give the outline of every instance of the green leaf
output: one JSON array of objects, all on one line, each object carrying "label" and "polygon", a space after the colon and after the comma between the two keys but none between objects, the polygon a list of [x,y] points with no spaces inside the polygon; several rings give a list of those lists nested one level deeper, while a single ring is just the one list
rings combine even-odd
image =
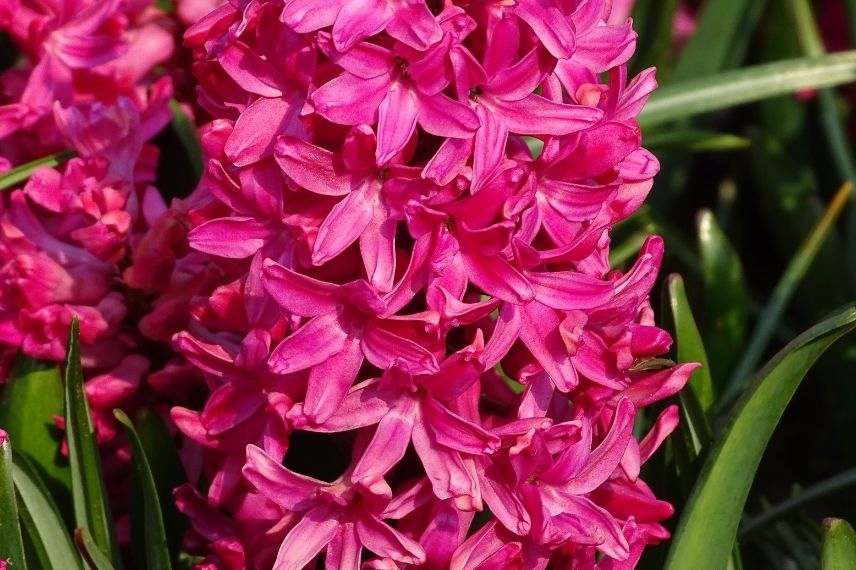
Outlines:
[{"label": "green leaf", "polygon": [[822,548],[821,565],[822,570],[852,570],[856,565],[856,533],[845,520],[830,518],[824,521],[824,535]]},{"label": "green leaf", "polygon": [[721,133],[713,131],[694,129],[682,129],[646,134],[645,139],[645,148],[658,149],[667,149],[676,148],[693,152],[721,152],[746,149],[752,145],[750,139],[727,133]]},{"label": "green leaf", "polygon": [[71,474],[73,503],[76,525],[88,531],[100,551],[108,553],[115,564],[119,565],[120,553],[115,537],[103,480],[99,455],[94,439],[88,403],[85,395],[79,349],[79,321],[74,317],[70,328],[64,374],[65,386],[66,429]]},{"label": "green leaf", "polygon": [[640,124],[646,129],[658,124],[724,109],[806,89],[816,89],[835,86],[856,81],[856,49],[817,57],[809,57],[781,61],[722,72],[712,76],[667,85],[654,93],[639,118]]},{"label": "green leaf", "polygon": [[746,331],[747,292],[740,258],[727,237],[717,223],[713,214],[707,210],[702,210],[697,218],[698,240],[704,290],[705,345],[708,349],[714,367],[711,373],[721,383],[731,369],[735,358],[742,347]]},{"label": "green leaf", "polygon": [[834,228],[836,221],[847,202],[852,191],[852,184],[846,183],[841,188],[831,202],[823,216],[791,260],[773,291],[759,317],[748,344],[726,387],[720,400],[721,408],[728,405],[744,387],[752,372],[760,361],[788,303],[817,255],[827,236]]},{"label": "green leaf", "polygon": [[682,81],[710,75],[726,68],[729,62],[743,57],[735,57],[735,50],[744,49],[754,29],[760,2],[756,0],[708,0],[697,20],[697,28],[682,51],[681,56],[670,76],[671,81]]},{"label": "green leaf", "polygon": [[60,454],[61,434],[54,424],[54,417],[63,415],[63,390],[59,369],[55,364],[43,362],[19,354],[9,380],[4,387],[0,401],[0,426],[8,432],[15,444],[16,452],[30,459],[49,488],[55,500],[64,506],[71,507],[70,494],[70,473],[67,460]]},{"label": "green leaf", "polygon": [[6,560],[13,570],[19,568],[23,569],[27,568],[24,552],[23,540],[19,523],[18,510],[12,475],[13,464],[10,440],[6,433],[0,430],[0,560]]},{"label": "green leaf", "polygon": [[16,167],[0,175],[0,190],[4,190],[27,180],[38,168],[45,167],[55,167],[67,161],[75,155],[75,151],[62,151],[32,161]]},{"label": "green leaf", "polygon": [[45,484],[41,479],[36,467],[24,456],[16,451],[13,466],[13,477],[19,501],[19,513],[35,560],[31,561],[36,568],[77,570],[81,568],[78,556],[72,543],[69,533]]},{"label": "green leaf", "polygon": [[708,455],[698,480],[680,518],[665,566],[666,570],[718,570],[726,566],[731,555],[742,511],[762,455],[786,407],[802,379],[817,359],[833,342],[856,327],[856,306],[850,306],[806,331],[776,355],[760,373],[735,408],[727,426]]},{"label": "green leaf", "polygon": [[114,410],[114,416],[125,428],[132,446],[134,458],[133,464],[134,472],[135,492],[139,494],[142,504],[142,515],[141,520],[132,520],[133,524],[142,530],[144,541],[145,567],[150,570],[169,570],[171,566],[164,525],[157,488],[144,447],[130,418],[122,410]]},{"label": "green leaf", "polygon": [[188,116],[184,111],[178,101],[173,98],[170,102],[170,109],[172,113],[172,118],[171,125],[181,141],[192,167],[197,180],[201,177],[203,167],[201,146],[197,136],[197,130]]},{"label": "green leaf", "polygon": [[766,509],[763,513],[747,521],[741,527],[739,533],[741,538],[758,531],[796,510],[821,498],[856,485],[856,468],[851,468],[800,491],[784,501]]},{"label": "green leaf", "polygon": [[667,277],[667,288],[671,313],[677,344],[677,361],[682,362],[699,362],[703,367],[695,372],[687,390],[681,391],[681,412],[683,417],[682,428],[687,430],[692,449],[697,457],[703,447],[707,445],[711,437],[709,421],[716,399],[715,389],[710,372],[707,355],[687,298],[683,280],[680,275],[674,274]]},{"label": "green leaf", "polygon": [[88,568],[92,570],[113,570],[114,567],[108,558],[98,547],[87,528],[82,527],[75,530],[75,543]]},{"label": "green leaf", "polygon": [[142,409],[135,417],[136,429],[146,455],[156,485],[170,552],[178,553],[186,525],[186,520],[176,507],[172,492],[175,488],[186,482],[187,478],[172,436],[163,420],[156,412],[150,409]]}]

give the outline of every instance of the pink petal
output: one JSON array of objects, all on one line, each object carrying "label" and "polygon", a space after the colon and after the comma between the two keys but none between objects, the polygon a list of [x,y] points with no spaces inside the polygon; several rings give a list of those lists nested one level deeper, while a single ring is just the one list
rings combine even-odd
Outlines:
[{"label": "pink petal", "polygon": [[578,384],[577,374],[571,363],[567,349],[559,333],[559,319],[554,310],[537,302],[531,302],[522,308],[522,320],[519,337],[548,375],[553,383],[559,391],[567,392]]},{"label": "pink petal", "polygon": [[457,138],[470,138],[479,127],[479,119],[475,112],[468,106],[441,93],[430,95],[417,92],[418,102],[418,122],[427,132],[439,136]]},{"label": "pink petal", "polygon": [[496,112],[501,114],[509,131],[520,134],[543,135],[561,135],[576,132],[590,127],[604,115],[601,110],[592,107],[566,104],[554,102],[536,94],[531,94],[519,101],[509,102],[499,99],[491,98],[489,104]]},{"label": "pink petal", "polygon": [[355,524],[351,522],[345,522],[328,545],[325,560],[325,564],[326,568],[341,570],[359,570],[361,562],[362,546],[356,532]]},{"label": "pink petal", "polygon": [[335,313],[328,313],[313,318],[279,343],[272,352],[269,361],[269,365],[272,371],[279,374],[287,374],[309,368],[321,364],[342,351],[346,344],[348,337],[341,327]]},{"label": "pink petal", "polygon": [[398,82],[394,82],[388,87],[385,97],[378,107],[378,143],[376,151],[377,163],[382,166],[387,163],[397,154],[402,151],[415,131],[419,110],[416,98],[410,89]]},{"label": "pink petal", "polygon": [[378,182],[373,181],[364,183],[350,193],[342,200],[335,205],[319,227],[312,253],[312,260],[315,265],[321,265],[337,256],[357,240],[371,222],[374,210],[378,207],[379,198],[378,191]]},{"label": "pink petal", "polygon": [[381,557],[386,557],[407,564],[421,564],[425,559],[425,552],[419,544],[376,518],[372,516],[364,516],[357,519],[356,526],[358,536],[365,547]]},{"label": "pink petal", "polygon": [[612,426],[606,436],[600,444],[592,453],[586,465],[569,481],[561,486],[563,493],[579,495],[591,492],[612,475],[619,463],[632,436],[633,424],[635,416],[635,409],[632,403],[627,399],[622,399],[616,408]]},{"label": "pink petal", "polygon": [[246,449],[246,463],[242,470],[243,476],[254,488],[271,500],[286,509],[293,511],[305,511],[312,508],[316,503],[316,491],[320,488],[327,485],[325,482],[292,472],[255,445],[248,445]]},{"label": "pink petal", "polygon": [[316,316],[334,311],[338,308],[339,304],[335,297],[338,287],[331,284],[313,279],[276,263],[269,259],[264,261],[263,282],[265,289],[278,303],[291,312],[303,316]]},{"label": "pink petal", "polygon": [[284,0],[283,9],[280,16],[280,20],[299,33],[305,33],[317,30],[332,25],[345,0]]},{"label": "pink petal", "polygon": [[553,56],[559,59],[570,58],[574,50],[574,31],[567,16],[565,16],[552,0],[518,0],[515,6],[515,10],[518,16],[530,26],[544,45]]},{"label": "pink petal", "polygon": [[365,329],[362,341],[362,347],[367,359],[376,366],[385,370],[398,360],[402,360],[411,373],[433,373],[438,371],[439,367],[435,357],[428,350],[411,340],[402,337],[379,326],[370,326]]},{"label": "pink petal", "polygon": [[[354,380],[364,359],[360,346],[359,340],[348,337],[343,340],[340,350],[323,359],[319,359],[309,375],[307,391],[303,408],[305,416],[311,421],[317,424],[322,424],[335,414],[344,399]],[[319,346],[315,348],[306,347],[307,351],[323,349]]]},{"label": "pink petal", "polygon": [[360,236],[360,250],[368,278],[371,284],[380,291],[387,292],[392,290],[396,267],[395,236],[398,222],[390,218],[390,213],[384,203],[377,203],[374,209],[372,218],[366,229]]},{"label": "pink petal", "polygon": [[367,485],[380,480],[402,459],[410,442],[410,438],[413,426],[417,400],[408,394],[403,394],[390,409],[377,426],[370,442],[357,463],[351,476],[351,480],[355,483],[362,483]]},{"label": "pink petal", "polygon": [[429,395],[422,397],[422,417],[425,424],[437,443],[446,447],[475,455],[489,454],[497,450],[500,442],[498,437],[488,432],[481,427],[453,413]]},{"label": "pink petal", "polygon": [[316,112],[332,122],[347,125],[374,124],[379,106],[387,95],[390,88],[391,78],[389,74],[385,73],[373,78],[365,79],[346,72],[323,85],[312,93],[311,100]]},{"label": "pink petal", "polygon": [[227,48],[222,52],[218,60],[224,71],[243,89],[249,92],[263,97],[272,98],[281,97],[283,93],[280,81],[280,74],[272,65],[251,51],[247,45],[239,41],[229,43]]},{"label": "pink petal", "polygon": [[231,382],[221,386],[211,393],[201,415],[201,421],[212,437],[222,434],[251,417],[260,407],[266,403],[266,399],[260,391],[247,390]]},{"label": "pink petal", "polygon": [[271,154],[277,136],[283,134],[300,135],[303,129],[298,116],[303,103],[297,95],[289,98],[259,98],[247,107],[237,120],[233,130],[226,143],[224,151],[230,160],[237,166],[246,166]]},{"label": "pink petal", "polygon": [[366,37],[375,35],[384,29],[393,16],[387,0],[362,0],[358,2],[345,2],[338,14],[333,28],[332,35],[336,48],[340,51],[347,51],[357,42]]},{"label": "pink petal", "polygon": [[597,307],[611,300],[613,296],[613,286],[611,282],[599,279],[580,273],[572,271],[554,271],[552,272],[529,272],[527,276],[532,284],[537,300],[541,303],[550,307],[563,310],[586,309]]},{"label": "pink petal", "polygon": [[252,256],[262,247],[270,236],[270,232],[265,224],[250,217],[227,217],[210,220],[192,229],[188,234],[187,238],[190,246],[199,251],[217,256],[236,259],[240,259]]},{"label": "pink petal", "polygon": [[332,541],[341,528],[341,513],[330,505],[321,505],[307,512],[300,521],[289,532],[281,543],[273,568],[282,569],[301,569],[307,564]]},{"label": "pink petal", "polygon": [[440,40],[442,36],[442,31],[435,18],[424,1],[418,0],[406,0],[400,3],[393,18],[387,26],[386,30],[389,35],[417,50],[423,51]]},{"label": "pink petal", "polygon": [[275,160],[285,174],[295,182],[307,190],[318,194],[332,196],[344,196],[352,190],[352,178],[346,171],[340,159],[332,152],[297,138],[284,136],[277,141],[274,151]]}]

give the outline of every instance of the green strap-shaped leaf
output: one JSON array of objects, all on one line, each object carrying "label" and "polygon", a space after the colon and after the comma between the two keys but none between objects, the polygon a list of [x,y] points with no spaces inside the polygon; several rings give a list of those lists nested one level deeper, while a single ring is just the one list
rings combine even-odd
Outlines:
[{"label": "green strap-shaped leaf", "polygon": [[853,570],[856,566],[856,532],[845,520],[829,518],[824,521],[824,534],[821,559],[821,570]]},{"label": "green strap-shaped leaf", "polygon": [[724,109],[802,90],[835,86],[856,81],[856,49],[817,57],[809,57],[782,61],[723,72],[702,78],[670,84],[658,90],[650,99],[639,120],[644,129],[658,124]]},{"label": "green strap-shaped leaf", "polygon": [[4,387],[0,401],[0,427],[6,430],[15,443],[16,453],[26,456],[38,471],[41,479],[45,481],[56,501],[63,506],[71,507],[70,473],[67,460],[60,455],[61,434],[54,424],[54,417],[63,415],[63,389],[59,369],[54,363],[43,362],[21,355],[17,359],[10,377]]},{"label": "green strap-shaped leaf", "polygon": [[202,152],[196,129],[188,116],[184,111],[178,101],[173,98],[170,102],[170,109],[172,113],[172,118],[171,125],[181,141],[197,179],[201,176],[203,167],[202,158]]},{"label": "green strap-shaped leaf", "polygon": [[687,298],[683,280],[680,275],[675,274],[668,276],[667,283],[669,303],[677,344],[677,361],[682,362],[699,362],[703,367],[695,372],[687,390],[683,391],[680,397],[683,420],[682,429],[686,430],[695,456],[709,441],[711,436],[709,422],[716,398],[715,390],[710,372],[707,354],[699,332]]},{"label": "green strap-shaped leaf", "polygon": [[720,400],[720,406],[723,408],[736,398],[751,376],[752,372],[760,361],[786,307],[804,276],[805,276],[829,233],[834,229],[836,221],[847,203],[852,192],[852,186],[849,182],[843,185],[831,202],[823,216],[791,260],[773,291],[759,317],[743,355],[736,367]]},{"label": "green strap-shaped leaf", "polygon": [[41,479],[35,466],[22,454],[16,452],[13,467],[13,477],[17,493],[20,517],[30,545],[33,559],[30,564],[36,568],[53,569],[59,568],[77,570],[81,568],[78,555],[72,543],[69,531],[65,526],[57,508],[45,484]]},{"label": "green strap-shaped leaf", "polygon": [[24,552],[23,541],[19,522],[17,502],[15,494],[12,473],[12,452],[9,438],[5,432],[0,429],[0,560],[6,560],[13,570],[19,568],[23,569],[27,568]]},{"label": "green strap-shaped leaf", "polygon": [[731,555],[742,511],[762,455],[786,407],[802,379],[820,355],[836,340],[856,327],[856,306],[851,305],[802,334],[775,356],[761,372],[735,408],[728,425],[709,454],[690,498],[684,506],[665,566],[666,570],[718,570],[725,568]]},{"label": "green strap-shaped leaf", "polygon": [[134,426],[129,417],[122,410],[114,410],[114,416],[125,428],[132,446],[134,458],[133,462],[135,490],[139,495],[142,505],[142,516],[137,520],[131,521],[137,528],[141,528],[144,542],[145,567],[150,570],[167,570],[171,568],[170,557],[162,514],[157,489],[145,450]]},{"label": "green strap-shaped leaf", "polygon": [[172,553],[178,552],[187,521],[176,507],[172,492],[175,488],[188,481],[172,435],[159,415],[151,409],[143,409],[135,416],[135,426],[146,455],[157,488],[168,544]]},{"label": "green strap-shaped leaf", "polygon": [[89,531],[98,549],[108,554],[116,566],[120,566],[120,552],[115,539],[109,507],[106,496],[99,455],[94,438],[88,403],[85,395],[79,348],[79,323],[76,317],[70,327],[66,358],[64,369],[66,421],[66,430],[71,473],[73,502],[76,525]]},{"label": "green strap-shaped leaf", "polygon": [[712,373],[721,386],[731,369],[745,339],[747,315],[747,294],[742,265],[738,254],[710,211],[702,210],[698,216],[698,240],[704,290],[705,344],[714,367]]},{"label": "green strap-shaped leaf", "polygon": [[75,542],[80,553],[84,560],[87,567],[91,570],[113,570],[114,566],[104,553],[98,547],[87,528],[82,527],[75,530]]},{"label": "green strap-shaped leaf", "polygon": [[16,167],[0,175],[0,190],[4,190],[27,180],[38,168],[45,167],[55,167],[67,161],[75,155],[75,151],[62,151],[32,161]]}]

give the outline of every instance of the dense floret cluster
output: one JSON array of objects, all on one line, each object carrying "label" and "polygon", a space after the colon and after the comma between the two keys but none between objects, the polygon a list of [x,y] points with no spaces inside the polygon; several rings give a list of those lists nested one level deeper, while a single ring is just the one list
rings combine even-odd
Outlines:
[{"label": "dense floret cluster", "polygon": [[[141,385],[169,403],[191,483],[175,490],[176,503],[192,524],[185,547],[206,557],[198,568],[302,568],[320,556],[328,569],[633,568],[644,548],[669,536],[661,522],[673,513],[638,477],[642,465],[677,425],[677,409],[667,406],[641,439],[633,433],[637,411],[681,390],[696,364],[661,365],[672,339],[656,323],[648,300],[663,256],[663,240],[651,236],[625,274],[609,267],[610,229],[641,206],[660,166],[642,146],[637,116],[656,84],[653,69],[629,78],[626,65],[637,40],[625,11],[608,0],[231,0],[208,11],[184,2],[184,45],[192,51],[198,110],[210,120],[199,130],[206,166],[193,194],[167,207],[153,184],[157,152],[148,141],[167,123],[172,92],[168,69],[174,45],[161,12],[146,3],[107,1],[62,2],[48,15],[25,4],[0,9],[0,21],[32,58],[30,65],[3,74],[0,141],[6,167],[70,147],[78,156],[58,168],[44,168],[0,201],[0,339],[7,353],[61,360],[70,319],[78,314],[93,412],[106,411],[129,402]],[[349,461],[332,477],[317,457],[319,441],[331,442]],[[174,351],[152,363],[139,348],[157,343]]]}]

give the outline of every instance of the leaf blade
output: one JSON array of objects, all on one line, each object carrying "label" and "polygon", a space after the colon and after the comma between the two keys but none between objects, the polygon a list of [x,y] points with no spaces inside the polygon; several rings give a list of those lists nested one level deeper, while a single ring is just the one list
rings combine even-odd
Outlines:
[{"label": "leaf blade", "polygon": [[684,568],[705,569],[720,569],[726,566],[732,551],[739,521],[751,484],[765,448],[795,390],[811,366],[833,342],[856,327],[856,306],[851,305],[802,334],[775,356],[761,372],[735,408],[728,425],[710,453],[679,521],[665,566],[666,570],[676,570]]},{"label": "leaf blade", "polygon": [[102,551],[108,554],[117,566],[121,557],[112,526],[112,520],[106,496],[98,451],[93,436],[93,430],[88,404],[84,390],[82,369],[80,364],[79,341],[79,321],[75,318],[70,326],[65,365],[65,392],[66,426],[71,474],[73,503],[76,525],[89,531],[96,546]]},{"label": "leaf blade", "polygon": [[19,511],[24,528],[31,543],[39,568],[80,568],[79,559],[70,538],[69,534],[45,484],[41,479],[35,467],[25,456],[16,452],[13,464],[13,477],[20,507]]},{"label": "leaf blade", "polygon": [[817,57],[807,57],[780,61],[727,71],[703,78],[684,81],[665,86],[654,93],[638,119],[643,129],[671,121],[720,110],[806,89],[816,89],[835,86],[856,81],[856,49]]},{"label": "leaf blade", "polygon": [[124,427],[131,443],[134,457],[133,463],[136,483],[139,487],[142,501],[143,520],[135,522],[143,524],[144,548],[146,568],[153,570],[169,570],[171,566],[163,518],[157,489],[146,453],[141,440],[133,424],[128,416],[120,410],[114,410],[114,416]]},{"label": "leaf blade", "polygon": [[27,568],[24,552],[23,540],[19,521],[17,501],[15,493],[12,475],[12,453],[10,440],[6,433],[0,428],[0,514],[0,560],[6,560],[12,568]]},{"label": "leaf blade", "polygon": [[63,415],[63,389],[59,369],[55,364],[38,361],[21,355],[17,360],[0,399],[0,423],[16,444],[16,453],[27,457],[39,472],[40,478],[44,480],[55,500],[62,505],[70,507],[70,472],[67,460],[60,455],[60,437],[54,424],[54,418]]},{"label": "leaf blade", "polygon": [[856,563],[856,533],[846,521],[839,519],[825,519],[824,524],[824,534],[821,558],[821,570],[845,570],[852,569]]}]

